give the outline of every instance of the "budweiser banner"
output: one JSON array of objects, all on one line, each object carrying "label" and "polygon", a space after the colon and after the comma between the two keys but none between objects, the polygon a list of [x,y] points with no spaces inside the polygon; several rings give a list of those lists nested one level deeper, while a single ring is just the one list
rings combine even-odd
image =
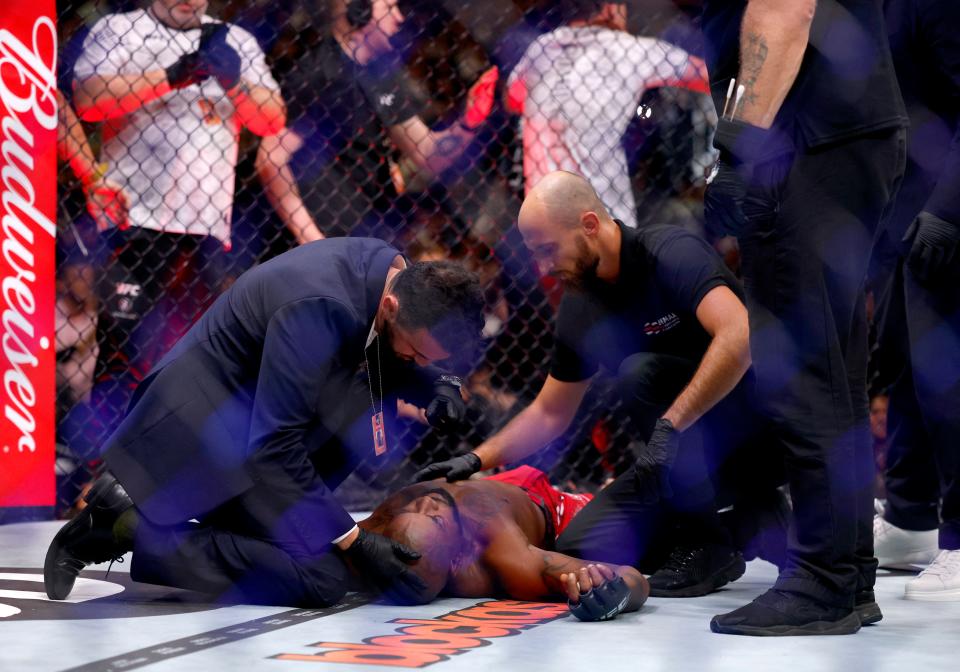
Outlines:
[{"label": "budweiser banner", "polygon": [[0,347],[0,507],[46,507],[55,504],[54,456],[55,347],[54,343],[55,267],[56,139],[57,135],[55,6],[53,0],[4,0],[0,5],[0,219]]}]

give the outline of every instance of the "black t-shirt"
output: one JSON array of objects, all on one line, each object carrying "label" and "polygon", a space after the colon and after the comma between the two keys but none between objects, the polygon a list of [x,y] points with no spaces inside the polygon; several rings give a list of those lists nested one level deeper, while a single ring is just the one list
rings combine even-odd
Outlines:
[{"label": "black t-shirt", "polygon": [[614,373],[624,359],[633,354],[642,352],[667,354],[696,361],[701,359],[712,339],[696,318],[696,310],[704,296],[715,287],[728,286],[742,301],[742,290],[717,253],[701,238],[679,227],[666,225],[651,226],[638,231],[621,225],[620,273],[615,283],[596,281],[581,291],[571,290],[564,293],[557,316],[554,354],[550,374],[562,382],[576,382],[590,378],[601,366]]},{"label": "black t-shirt", "polygon": [[388,139],[387,127],[401,123],[416,115],[415,105],[402,77],[402,63],[391,57],[365,67],[359,66],[345,54],[334,39],[326,39],[299,61],[297,71],[284,81],[283,88],[288,107],[288,125],[303,141],[303,147],[293,155],[291,166],[305,204],[323,231],[329,234],[347,234],[362,222],[383,217],[390,209],[397,196],[390,174],[389,160],[391,149]]},{"label": "black t-shirt", "polygon": [[[813,147],[879,130],[906,126],[907,119],[894,71],[884,25],[882,0],[818,0],[811,31],[809,44],[796,80],[775,120],[775,126],[787,130],[801,146]],[[738,75],[740,28],[747,0],[703,0],[702,24],[706,45],[706,57],[714,101],[718,110],[722,110],[730,79]]]}]

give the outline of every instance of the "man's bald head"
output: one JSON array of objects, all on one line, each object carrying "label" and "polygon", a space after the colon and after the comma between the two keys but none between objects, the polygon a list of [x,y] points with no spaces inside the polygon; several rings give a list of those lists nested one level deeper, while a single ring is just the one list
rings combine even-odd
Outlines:
[{"label": "man's bald head", "polygon": [[582,176],[566,171],[555,171],[546,175],[530,190],[520,210],[519,223],[522,231],[525,220],[535,219],[549,226],[571,228],[579,225],[581,216],[584,212],[594,212],[603,219],[609,217],[605,207],[591,184]]},{"label": "man's bald head", "polygon": [[578,286],[595,276],[599,261],[599,238],[604,228],[614,226],[609,214],[590,183],[581,176],[565,171],[555,171],[542,178],[529,192],[520,209],[518,225],[526,246],[530,249],[541,273],[555,276],[569,286]]}]

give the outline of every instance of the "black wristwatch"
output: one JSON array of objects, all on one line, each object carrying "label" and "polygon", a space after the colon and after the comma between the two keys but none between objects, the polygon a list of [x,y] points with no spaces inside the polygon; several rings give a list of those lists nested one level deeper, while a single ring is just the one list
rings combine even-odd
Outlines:
[{"label": "black wristwatch", "polygon": [[445,384],[453,386],[459,389],[463,388],[462,387],[462,381],[460,377],[454,375],[448,374],[441,374],[437,379],[434,384]]}]

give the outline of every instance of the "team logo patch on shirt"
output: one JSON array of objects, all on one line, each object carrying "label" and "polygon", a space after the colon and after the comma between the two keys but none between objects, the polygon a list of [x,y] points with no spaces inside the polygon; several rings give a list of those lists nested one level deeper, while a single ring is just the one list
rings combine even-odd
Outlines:
[{"label": "team logo patch on shirt", "polygon": [[645,323],[643,328],[644,334],[650,336],[657,335],[674,328],[679,325],[680,321],[679,317],[674,313],[670,313],[654,321]]}]

